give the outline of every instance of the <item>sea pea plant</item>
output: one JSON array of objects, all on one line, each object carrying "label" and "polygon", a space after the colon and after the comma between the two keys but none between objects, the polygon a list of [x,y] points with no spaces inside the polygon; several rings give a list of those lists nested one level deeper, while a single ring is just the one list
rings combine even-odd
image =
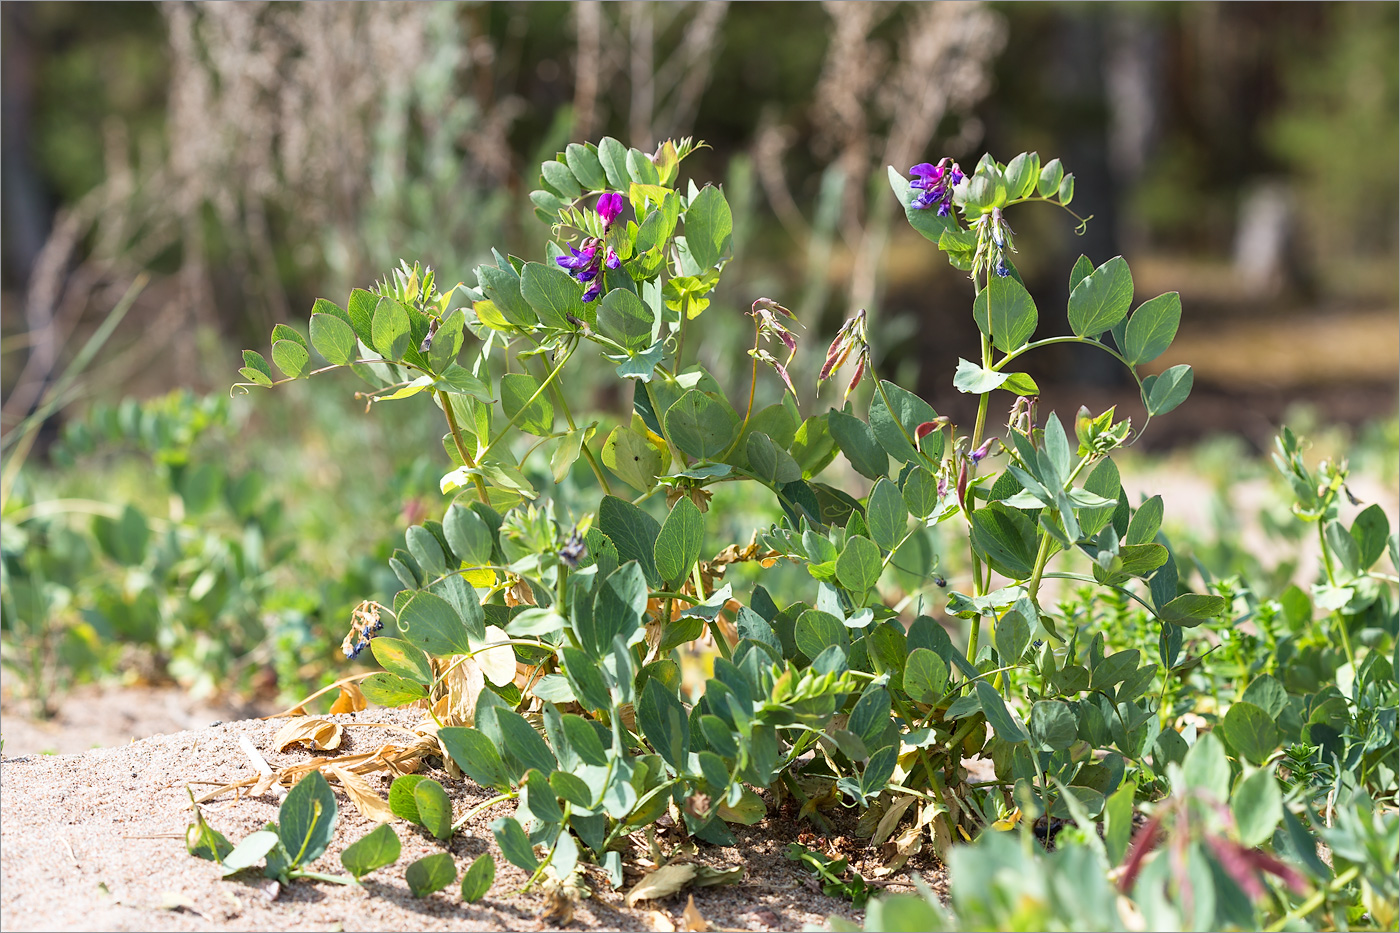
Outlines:
[{"label": "sea pea plant", "polygon": [[[493,825],[503,856],[539,878],[547,866],[562,878],[582,858],[600,863],[620,882],[619,840],[668,813],[699,840],[731,843],[729,824],[758,822],[772,801],[793,797],[820,827],[822,806],[861,806],[879,842],[906,816],[938,845],[1013,816],[1014,801],[1034,799],[1061,816],[1067,803],[1094,816],[1149,755],[1162,726],[1148,689],[1181,659],[1182,630],[1222,615],[1224,598],[1187,592],[1160,531],[1161,498],[1129,503],[1110,454],[1135,434],[1113,411],[1038,419],[1035,381],[1016,368],[1024,356],[1051,343],[1084,343],[1120,360],[1137,381],[1150,419],[1179,405],[1192,385],[1188,366],[1141,374],[1172,342],[1181,311],[1175,292],[1137,306],[1127,262],[1078,260],[1069,276],[1068,335],[1037,339],[1038,309],[1018,276],[1009,214],[1035,202],[1068,209],[1074,178],[1031,152],[1002,165],[987,155],[968,176],[948,160],[889,177],[912,225],[970,277],[973,316],[982,334],[978,361],[960,361],[953,385],[980,398],[975,425],[963,431],[912,392],[880,378],[864,310],[842,326],[817,376],[823,382],[854,361],[841,408],[802,412],[795,390],[755,411],[755,383],[770,367],[788,390],[799,325],[778,301],[757,297],[748,312],[754,329],[750,390],[740,412],[704,367],[686,359],[696,326],[732,256],[732,217],[721,189],[678,181],[691,141],[666,142],[652,156],[607,137],[545,161],[532,203],[551,231],[542,262],[501,255],[444,292],[432,271],[405,265],[371,290],[353,290],[345,307],[318,299],[305,336],[285,324],[273,329],[271,357],[288,381],[345,366],[370,384],[370,405],[425,397],[443,412],[447,507],[441,519],[410,527],[390,564],[402,583],[383,635],[357,624],[345,653],[370,649],[382,668],[362,683],[372,702],[426,705],[450,763],[517,810]],[[1041,596],[1045,579],[1081,579],[1142,606],[1160,628],[1160,656],[1104,651],[1104,634],[1058,620]],[[783,517],[747,543],[706,540],[706,511],[714,488],[737,482],[765,488]],[[575,414],[570,379],[592,345],[632,393],[631,417],[609,427]],[[964,648],[934,616],[904,617],[888,606],[880,582],[897,555],[924,555],[916,572],[952,618],[970,622]],[[741,595],[719,581],[727,563],[780,560],[803,565],[811,578],[809,599],[780,606],[762,584]],[[970,591],[944,591],[924,530],[938,524],[961,528],[973,570]],[[709,638],[718,654],[702,696],[683,692],[678,651]],[[1000,796],[969,788],[962,758],[979,753],[995,761]],[[557,485],[596,485],[597,501],[585,514],[559,515]],[[244,387],[276,384],[263,356],[245,350]],[[987,431],[995,392],[1015,400],[1003,439]],[[824,481],[838,452],[863,479]],[[1092,575],[1053,569],[1072,551]],[[850,400],[868,380],[872,391],[862,412]]]}]

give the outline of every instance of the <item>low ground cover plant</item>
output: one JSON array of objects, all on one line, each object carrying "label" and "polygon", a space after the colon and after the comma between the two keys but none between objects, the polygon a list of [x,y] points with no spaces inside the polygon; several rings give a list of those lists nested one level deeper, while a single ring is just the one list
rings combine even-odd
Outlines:
[{"label": "low ground cover plant", "polygon": [[[1011,213],[1070,207],[1074,177],[1031,152],[964,171],[949,158],[889,175],[910,224],[967,275],[980,345],[952,376],[956,389],[979,398],[974,425],[953,425],[914,393],[882,378],[864,309],[843,324],[815,374],[791,370],[802,326],[778,299],[753,296],[750,391],[736,406],[693,355],[712,292],[732,256],[732,216],[721,189],[681,179],[690,140],[668,141],[650,155],[606,137],[545,162],[532,201],[551,234],[539,261],[501,255],[446,291],[434,271],[406,264],[342,305],[318,299],[305,330],[278,324],[269,355],[244,351],[245,391],[346,367],[370,386],[361,394],[370,408],[427,400],[442,412],[444,511],[409,529],[389,563],[403,588],[388,605],[363,603],[343,646],[348,659],[368,652],[382,669],[345,678],[375,704],[423,706],[438,755],[515,812],[492,823],[499,855],[539,880],[565,881],[590,862],[620,885],[626,839],[666,815],[697,840],[723,846],[786,798],[821,832],[833,805],[857,809],[862,834],[891,852],[889,872],[927,845],[954,868],[953,914],[918,899],[871,906],[870,929],[1039,924],[1047,911],[1072,926],[1144,921],[1162,927],[1234,925],[1360,910],[1380,924],[1386,884],[1375,870],[1395,794],[1395,578],[1373,569],[1396,540],[1379,508],[1340,523],[1345,465],[1309,470],[1291,433],[1281,436],[1279,458],[1298,496],[1297,516],[1316,525],[1327,559],[1325,583],[1270,599],[1180,563],[1163,533],[1161,496],[1130,503],[1111,455],[1188,397],[1190,367],[1145,371],[1173,341],[1182,309],[1174,292],[1135,305],[1127,261],[1078,259],[1067,281],[1068,334],[1037,338],[1039,310],[1018,276]],[[1140,426],[1109,411],[1042,412],[1023,357],[1063,342],[1094,347],[1127,367],[1148,415]],[[706,514],[716,488],[744,483],[775,500],[783,518],[742,540],[715,540]],[[462,823],[435,782],[410,773],[395,780],[387,808],[443,839]],[[571,372],[603,364],[632,398],[630,417],[611,425],[574,411]],[[1242,626],[1256,634],[1232,655],[1228,691],[1196,726],[1198,680],[1217,663],[1213,633]],[[761,582],[742,593],[723,578],[732,564],[802,566],[807,594],[782,606]],[[839,859],[801,844],[787,853],[832,891],[864,901],[870,888]],[[930,532],[966,553],[971,586],[948,587]],[[411,865],[408,885],[425,894],[455,881],[455,865]],[[681,661],[698,646],[715,654],[702,692],[685,689]],[[794,380],[814,379],[841,404],[803,412]],[[292,849],[283,827],[236,851]],[[783,401],[755,408],[758,379],[778,379]],[[289,881],[306,861],[276,855],[264,870]],[[911,592],[892,608],[879,584],[897,572]],[[965,758],[990,759],[996,779],[970,783]],[[482,897],[492,871],[480,862],[462,896]],[[1336,855],[1330,870],[1315,859],[1319,825]],[[313,767],[307,799],[334,799]],[[922,607],[966,623],[966,641]],[[388,837],[355,844],[388,858]],[[959,893],[964,872],[994,881]],[[196,854],[229,858],[206,838]],[[1047,858],[1033,840],[1064,840]],[[1047,580],[1070,584],[1050,599]]]}]

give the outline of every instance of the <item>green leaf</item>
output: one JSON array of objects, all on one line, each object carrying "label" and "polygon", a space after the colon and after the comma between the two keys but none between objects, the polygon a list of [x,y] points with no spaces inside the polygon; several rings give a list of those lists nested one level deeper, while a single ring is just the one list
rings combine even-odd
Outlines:
[{"label": "green leaf", "polygon": [[335,796],[324,776],[319,770],[311,772],[292,787],[278,810],[278,836],[294,860],[293,867],[309,864],[319,858],[332,840],[337,819],[337,806]]},{"label": "green leaf", "polygon": [[320,355],[333,365],[346,365],[357,357],[356,335],[350,325],[338,317],[328,313],[314,313],[310,319],[310,333],[311,343]]},{"label": "green leaf", "polygon": [[408,313],[404,306],[392,298],[384,297],[379,300],[374,312],[372,324],[372,347],[387,360],[397,361],[403,358],[411,344],[411,326]]},{"label": "green leaf", "polygon": [[860,779],[860,791],[867,798],[878,795],[885,788],[893,774],[898,757],[899,744],[888,745],[873,753]]},{"label": "green leaf", "polygon": [[1127,545],[1142,545],[1153,541],[1160,527],[1164,512],[1163,501],[1161,495],[1154,495],[1140,506],[1132,516],[1124,540]]},{"label": "green leaf", "polygon": [[838,618],[824,611],[813,609],[802,613],[797,620],[794,631],[794,638],[797,648],[810,659],[814,659],[830,646],[834,645],[844,649],[849,645],[849,632]]},{"label": "green leaf", "polygon": [[446,572],[445,556],[438,540],[427,528],[421,525],[415,525],[406,530],[406,540],[409,552],[425,575],[425,579],[439,577]]},{"label": "green leaf", "polygon": [[1109,864],[1115,866],[1121,863],[1126,853],[1134,827],[1133,823],[1134,801],[1137,786],[1134,781],[1130,780],[1123,783],[1108,799],[1104,808],[1104,842]]},{"label": "green leaf", "polygon": [[413,862],[406,868],[405,879],[414,897],[421,898],[445,888],[453,883],[457,876],[455,862],[452,855],[446,852],[442,852],[423,857]]},{"label": "green leaf", "polygon": [[1227,608],[1226,600],[1220,596],[1214,595],[1188,594],[1177,596],[1159,609],[1159,616],[1165,621],[1186,627],[1192,627],[1202,622],[1223,615]]},{"label": "green leaf", "polygon": [[552,160],[541,163],[541,173],[545,183],[564,198],[571,199],[579,198],[582,194],[579,184],[569,166],[562,162]]},{"label": "green leaf", "polygon": [[1258,847],[1269,841],[1283,818],[1283,803],[1281,790],[1269,768],[1262,768],[1244,777],[1236,787],[1230,801],[1230,807],[1242,845],[1251,848]]},{"label": "green leaf", "polygon": [[1282,684],[1271,675],[1263,674],[1253,680],[1246,689],[1241,699],[1261,708],[1271,719],[1277,719],[1288,705],[1288,694]]},{"label": "green leaf", "polygon": [[979,326],[992,340],[994,346],[1004,352],[1010,352],[1023,346],[1034,332],[1038,321],[1038,313],[1033,300],[1022,284],[1013,277],[993,276],[988,287],[980,293],[974,304],[974,316]]},{"label": "green leaf", "polygon": [[[1028,726],[1031,739],[1039,746],[1039,750],[1059,751],[1070,747],[1078,737],[1078,721],[1072,709],[1067,703],[1057,700],[1042,700],[1035,703],[1032,709]],[[1015,663],[1010,660],[1003,663]]]},{"label": "green leaf", "polygon": [[647,154],[636,148],[627,150],[626,157],[627,172],[632,182],[643,185],[658,185],[660,181],[659,170]]},{"label": "green leaf", "polygon": [[881,552],[874,542],[865,537],[857,535],[851,537],[847,542],[836,562],[836,574],[841,585],[856,594],[864,594],[877,583],[882,569]]},{"label": "green leaf", "polygon": [[1253,764],[1261,766],[1279,745],[1279,733],[1272,719],[1265,711],[1249,702],[1238,701],[1231,705],[1221,723],[1221,728],[1227,742],[1240,756]]},{"label": "green leaf", "polygon": [[652,310],[645,305],[637,295],[625,288],[616,288],[607,292],[601,301],[597,314],[597,329],[602,335],[618,343],[631,353],[636,353],[647,349],[656,341],[658,322]]},{"label": "green leaf", "polygon": [[609,187],[625,193],[629,190],[631,182],[627,168],[627,148],[614,137],[603,137],[598,144],[598,157],[606,177]]},{"label": "green leaf", "polygon": [[944,234],[957,231],[956,221],[952,216],[939,218],[937,210],[912,207],[913,196],[908,179],[892,166],[887,166],[887,172],[890,186],[904,208],[906,218],[913,229],[932,242],[941,246]]},{"label": "green leaf", "polygon": [[587,710],[611,709],[611,702],[607,686],[602,677],[601,671],[595,656],[582,650],[570,647],[563,647],[560,652],[566,678],[580,702]]},{"label": "green leaf", "polygon": [[1169,347],[1177,332],[1181,316],[1181,303],[1179,293],[1170,292],[1151,299],[1139,306],[1127,322],[1125,337],[1124,355],[1130,365],[1136,366],[1157,358]]},{"label": "green leaf", "polygon": [[1023,603],[1019,603],[1020,608],[1008,609],[996,623],[994,637],[995,645],[1003,665],[1014,665],[1019,663],[1030,640],[1030,625],[1023,611],[1034,612],[1034,607]]},{"label": "green leaf", "polygon": [[1152,416],[1164,414],[1178,407],[1188,396],[1193,385],[1194,377],[1191,367],[1187,364],[1179,364],[1168,369],[1159,375],[1148,375],[1142,379],[1142,391],[1145,405]]},{"label": "green leaf", "polygon": [[1370,569],[1386,550],[1389,533],[1389,523],[1384,511],[1379,504],[1372,504],[1357,515],[1350,530],[1351,535],[1356,542],[1358,567],[1363,572]]},{"label": "green leaf", "polygon": [[555,412],[547,393],[542,392],[530,402],[540,388],[540,383],[532,375],[525,373],[508,373],[501,377],[500,387],[502,411],[508,419],[512,420],[521,431],[539,436],[552,434]]},{"label": "green leaf", "polygon": [[383,823],[344,849],[340,856],[340,860],[345,869],[357,880],[378,869],[394,864],[401,856],[401,842],[390,824]]},{"label": "green leaf", "polygon": [[755,432],[749,434],[746,444],[746,450],[751,471],[762,481],[771,486],[779,487],[802,478],[802,471],[791,455],[777,444],[765,433]]},{"label": "green leaf", "polygon": [[462,771],[470,778],[484,788],[502,791],[509,789],[510,781],[499,752],[492,740],[478,729],[466,727],[442,727],[437,734],[443,747]]},{"label": "green leaf", "polygon": [[459,309],[439,320],[439,326],[429,345],[427,359],[434,372],[442,372],[453,365],[464,341],[465,313]]},{"label": "green leaf", "polygon": [[973,547],[990,559],[994,567],[1006,575],[1019,579],[1026,579],[1032,572],[1038,547],[1038,537],[1033,522],[1019,510],[1007,507],[999,503],[973,511],[971,534]]},{"label": "green leaf", "polygon": [[[655,487],[658,477],[668,466],[665,450],[659,448],[645,435],[628,425],[618,425],[605,441],[601,455],[604,464],[626,483],[641,492],[646,492]],[[612,295],[622,290],[615,290]]]},{"label": "green leaf", "polygon": [[949,675],[947,664],[937,653],[927,647],[916,648],[909,653],[903,674],[903,688],[913,700],[924,705],[934,706],[942,697],[946,689]]},{"label": "green leaf", "polygon": [[309,353],[301,343],[285,339],[273,342],[271,350],[273,361],[286,376],[293,379],[300,377],[304,372],[309,360]]},{"label": "green leaf", "polygon": [[374,347],[372,323],[379,297],[364,289],[356,288],[351,293],[346,307],[348,319],[358,339],[368,347]]},{"label": "green leaf", "polygon": [[599,157],[590,147],[577,143],[570,143],[565,149],[565,161],[572,174],[583,187],[591,191],[603,189],[608,183]]},{"label": "green leaf", "polygon": [[273,383],[270,367],[263,356],[255,351],[249,350],[242,351],[245,366],[238,371],[245,378],[259,385],[271,387]]},{"label": "green leaf", "polygon": [[269,830],[261,830],[253,833],[241,840],[222,860],[222,875],[229,876],[254,865],[265,857],[280,841],[277,833]]},{"label": "green leaf", "polygon": [[1224,803],[1228,798],[1230,767],[1223,745],[1212,732],[1200,735],[1185,757],[1182,767],[1182,777],[1185,788],[1205,791],[1219,803]]},{"label": "green leaf", "polygon": [[1004,175],[1007,187],[1007,196],[1010,201],[1018,200],[1029,195],[1039,179],[1039,156],[1035,153],[1021,153],[1012,159],[1007,165]]},{"label": "green leaf", "polygon": [[908,512],[898,487],[888,479],[882,478],[874,486],[867,501],[866,521],[870,531],[870,535],[877,545],[891,552],[904,538],[908,520]]},{"label": "green leaf", "polygon": [[475,903],[481,900],[490,890],[494,882],[496,873],[496,865],[490,853],[484,853],[472,862],[462,877],[461,894],[464,903]]},{"label": "green leaf", "polygon": [[484,292],[495,307],[510,324],[523,328],[530,328],[539,323],[534,310],[522,294],[520,275],[506,263],[504,267],[483,265],[477,269],[478,278]]},{"label": "green leaf", "polygon": [[685,232],[686,242],[692,256],[702,270],[716,265],[731,250],[733,225],[731,210],[720,189],[707,184],[691,201],[685,215]]},{"label": "green leaf", "polygon": [[536,769],[531,769],[527,774],[525,784],[525,797],[529,813],[539,821],[546,824],[558,824],[563,822],[564,814],[557,797],[545,774]]},{"label": "green leaf", "polygon": [[1056,193],[1056,198],[1061,205],[1067,206],[1072,202],[1074,195],[1074,175],[1071,173],[1064,176]]},{"label": "green leaf", "polygon": [[987,393],[999,387],[1008,380],[1009,374],[993,371],[960,357],[952,385],[961,393],[979,395]]},{"label": "green leaf", "polygon": [[[422,684],[392,673],[374,673],[361,682],[361,688],[369,702],[386,707],[398,707],[427,698],[428,694],[426,687]],[[371,646],[382,639],[372,639]]]},{"label": "green leaf", "polygon": [[431,656],[444,657],[470,653],[472,649],[466,625],[451,604],[434,593],[424,591],[416,594],[405,604],[398,617],[398,627],[407,640]]},{"label": "green leaf", "polygon": [[656,679],[652,678],[648,680],[636,709],[637,723],[646,739],[668,764],[677,771],[685,771],[688,766],[690,732],[685,709],[675,695]]},{"label": "green leaf", "polygon": [[1064,174],[1062,165],[1059,159],[1054,159],[1045,164],[1040,173],[1036,187],[1038,195],[1043,198],[1048,198],[1057,193]]},{"label": "green leaf", "polygon": [[[915,462],[919,456],[909,440],[916,437],[918,427],[937,418],[935,410],[920,397],[890,382],[882,380],[879,385],[884,391],[875,393],[871,400],[868,415],[869,426],[878,442],[891,457],[903,462]],[[942,432],[926,436],[924,454],[927,459],[935,462],[942,458],[944,443]],[[885,403],[886,395],[889,399],[889,407]]]},{"label": "green leaf", "polygon": [[490,563],[493,547],[493,534],[482,519],[472,510],[454,502],[448,509],[443,521],[444,534],[456,557],[469,566],[478,566]]},{"label": "green leaf", "polygon": [[608,759],[597,730],[589,721],[576,714],[565,714],[562,718],[565,734],[571,747],[585,764],[601,767],[607,766]]},{"label": "green leaf", "polygon": [[649,584],[659,589],[661,581],[655,566],[654,549],[660,530],[659,522],[635,505],[612,496],[605,496],[599,507],[599,528],[615,544],[620,560],[637,560]]},{"label": "green leaf", "polygon": [[544,326],[561,330],[571,328],[567,315],[586,320],[595,317],[582,301],[583,289],[569,274],[559,267],[536,262],[526,263],[521,275],[520,286],[521,294],[538,316],[539,320]]},{"label": "green leaf", "polygon": [[657,571],[668,586],[673,588],[685,580],[700,555],[703,542],[704,526],[703,516],[688,496],[682,496],[676,503],[661,528],[655,544],[654,554]]},{"label": "green leaf", "polygon": [[883,746],[882,740],[890,724],[891,698],[889,692],[883,686],[871,685],[861,696],[853,707],[848,720],[848,729],[860,738],[867,749],[877,750]]},{"label": "green leaf", "polygon": [[1000,693],[984,679],[977,679],[976,690],[980,704],[988,722],[998,737],[1012,745],[1028,741],[1029,737],[1013,718]]},{"label": "green leaf", "polygon": [[665,413],[664,423],[667,436],[682,452],[696,459],[715,459],[729,447],[736,429],[736,416],[726,403],[722,403],[710,394],[695,388],[685,392]]},{"label": "green leaf", "polygon": [[902,491],[903,500],[909,511],[916,519],[927,519],[938,506],[937,477],[925,470],[916,468],[910,471]]},{"label": "green leaf", "polygon": [[1133,298],[1133,283],[1128,264],[1120,255],[1102,265],[1076,285],[1070,295],[1068,306],[1068,319],[1072,330],[1078,337],[1094,337],[1112,327],[1127,314]]},{"label": "green leaf", "polygon": [[504,739],[501,749],[507,768],[517,764],[521,766],[518,773],[524,774],[531,767],[548,774],[558,767],[558,761],[544,740],[531,724],[521,715],[509,709],[497,709],[495,713]]},{"label": "green leaf", "polygon": [[630,643],[641,628],[648,597],[647,583],[639,563],[629,560],[616,570],[599,586],[591,614],[582,614],[574,620],[579,645],[596,659],[601,659],[612,650],[614,636],[620,635],[625,643]]},{"label": "green leaf", "polygon": [[502,853],[510,863],[527,872],[533,872],[539,864],[529,840],[518,822],[513,817],[503,817],[491,822],[490,828]]},{"label": "green leaf", "polygon": [[889,456],[879,444],[870,426],[858,418],[843,411],[832,409],[827,414],[828,424],[831,434],[844,455],[854,468],[864,476],[873,480],[886,475],[889,469]]},{"label": "green leaf", "polygon": [[381,636],[371,639],[371,649],[376,661],[390,673],[410,681],[426,685],[432,683],[434,679],[430,664],[424,653],[406,641],[385,636]]},{"label": "green leaf", "polygon": [[[563,771],[555,771],[548,777],[549,785],[558,796],[570,802],[576,809],[588,809],[592,807],[595,799],[586,782],[574,773]],[[599,749],[601,755],[601,743]]]},{"label": "green leaf", "polygon": [[802,471],[803,477],[809,478],[817,474],[829,464],[836,454],[836,443],[830,431],[828,413],[808,417],[798,428],[790,452]]},{"label": "green leaf", "polygon": [[441,784],[430,778],[417,783],[413,790],[414,803],[419,816],[419,822],[439,840],[447,839],[452,833],[453,812],[451,802]]}]

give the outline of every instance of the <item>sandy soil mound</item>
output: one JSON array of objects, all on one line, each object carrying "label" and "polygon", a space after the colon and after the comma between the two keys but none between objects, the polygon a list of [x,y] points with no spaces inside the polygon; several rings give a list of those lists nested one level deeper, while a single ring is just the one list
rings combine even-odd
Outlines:
[{"label": "sandy soil mound", "polygon": [[[404,846],[399,863],[368,875],[362,888],[302,881],[281,888],[252,870],[225,881],[215,864],[187,855],[183,839],[190,816],[187,783],[198,793],[249,777],[255,770],[239,739],[246,735],[275,770],[310,758],[370,752],[384,744],[412,739],[403,730],[419,721],[414,711],[373,709],[329,718],[345,724],[343,744],[335,752],[273,751],[273,738],[285,720],[230,722],[78,754],[6,756],[0,764],[0,925],[5,929],[121,930],[272,929],[301,930],[413,929],[433,930],[684,929],[685,894],[628,908],[622,896],[642,875],[629,871],[621,892],[610,889],[600,872],[587,875],[594,895],[577,903],[571,922],[546,913],[547,899],[539,893],[516,894],[527,876],[498,857],[497,882],[483,901],[464,905],[455,885],[421,900],[410,896],[403,869],[416,858],[444,850],[452,852],[460,874],[480,853],[494,848],[488,823],[514,811],[511,802],[484,811],[445,844],[401,820],[393,824]],[[678,859],[724,868],[746,867],[741,884],[694,889],[695,906],[713,929],[797,930],[835,913],[857,918],[849,903],[823,896],[812,877],[782,855],[785,845],[810,828],[772,810],[770,818],[753,827],[735,826],[740,845],[729,849],[706,845]],[[276,788],[260,797],[223,796],[203,806],[208,821],[235,842],[275,818],[280,799]],[[334,842],[312,870],[340,874],[339,851],[373,827],[337,788],[339,819]],[[470,780],[454,780],[438,767],[421,771],[444,784],[459,814],[488,797]],[[878,853],[856,846],[852,862],[878,865]],[[888,878],[890,890],[910,890],[907,871]],[[372,787],[386,797],[390,779],[381,773],[368,778]]]}]

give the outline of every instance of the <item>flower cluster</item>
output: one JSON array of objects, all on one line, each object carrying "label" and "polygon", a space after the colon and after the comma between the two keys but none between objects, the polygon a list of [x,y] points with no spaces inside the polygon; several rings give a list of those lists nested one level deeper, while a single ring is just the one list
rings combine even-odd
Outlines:
[{"label": "flower cluster", "polygon": [[974,257],[974,275],[988,264],[998,276],[1005,278],[1010,274],[1010,268],[1006,260],[1006,253],[1016,251],[1012,239],[1014,232],[1009,226],[999,208],[993,208],[990,212],[982,215],[976,223],[975,228],[978,234],[978,242],[977,251]]},{"label": "flower cluster", "polygon": [[954,187],[966,177],[959,166],[946,156],[936,166],[926,162],[915,165],[909,170],[909,174],[916,176],[910,183],[911,188],[923,192],[912,200],[911,206],[918,209],[926,209],[937,205],[937,215],[944,218],[950,214]]},{"label": "flower cluster", "polygon": [[[584,240],[580,247],[570,249],[571,255],[556,257],[557,264],[571,274],[575,280],[588,286],[582,299],[586,303],[596,300],[601,293],[602,285],[600,274],[603,269],[614,270],[620,267],[620,261],[614,250],[606,247],[602,239],[591,237]],[[622,212],[625,201],[620,193],[610,192],[601,195],[594,209],[602,221],[605,232]]]},{"label": "flower cluster", "polygon": [[380,605],[368,600],[360,603],[352,612],[351,627],[342,644],[342,651],[347,660],[353,660],[369,645],[372,638],[385,627],[380,615]]},{"label": "flower cluster", "polygon": [[571,569],[576,569],[587,553],[587,547],[581,534],[576,528],[558,552],[560,562]]},{"label": "flower cluster", "polygon": [[854,352],[857,357],[857,367],[845,391],[842,402],[859,383],[870,361],[865,309],[860,309],[854,316],[844,323],[830,346],[824,363],[818,378],[818,389]]},{"label": "flower cluster", "polygon": [[757,336],[765,340],[777,339],[790,351],[786,360],[780,362],[765,349],[756,346],[748,352],[754,359],[772,365],[795,398],[797,393],[786,368],[791,362],[796,351],[796,338],[780,315],[796,323],[796,316],[788,309],[768,298],[764,297],[754,301],[749,312],[755,319]]}]

